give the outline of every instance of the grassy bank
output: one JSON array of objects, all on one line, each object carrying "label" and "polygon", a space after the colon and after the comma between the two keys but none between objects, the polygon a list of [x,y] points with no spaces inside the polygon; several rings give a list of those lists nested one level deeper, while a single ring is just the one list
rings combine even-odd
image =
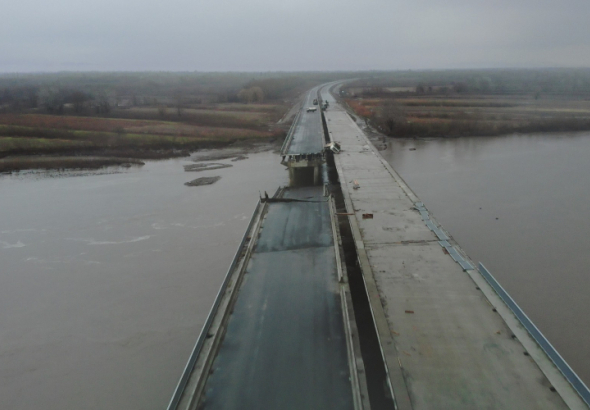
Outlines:
[{"label": "grassy bank", "polygon": [[490,136],[514,133],[583,131],[590,130],[590,101],[565,96],[536,99],[528,95],[514,96],[499,95],[491,96],[478,95],[445,97],[429,95],[418,96],[414,95],[397,95],[393,94],[372,98],[347,98],[345,101],[356,114],[366,119],[386,135],[402,137],[448,137],[471,136]]},{"label": "grassy bank", "polygon": [[142,120],[103,118],[90,118],[75,116],[55,116],[36,114],[0,114],[0,157],[35,155],[99,156],[145,158],[157,158],[177,156],[181,154],[187,155],[189,151],[222,146],[241,141],[268,141],[282,138],[285,132],[283,129],[263,130],[258,129],[205,126],[169,121]]},{"label": "grassy bank", "polygon": [[590,130],[590,69],[544,69],[500,70],[456,70],[404,71],[385,73],[348,84],[344,88],[342,94],[350,108],[359,116],[365,118],[385,135],[405,137],[426,137],[489,136],[513,133],[581,131]]},{"label": "grassy bank", "polygon": [[[313,85],[324,81],[325,73],[307,73],[300,76],[283,73],[250,74],[245,73],[60,73],[56,74],[0,75],[0,157],[7,164],[4,169],[25,169],[29,166],[53,167],[111,164],[112,160],[98,161],[94,157],[162,158],[188,154],[188,152],[204,148],[219,147],[237,142],[254,143],[279,140],[285,136],[289,123],[276,124],[294,104],[299,94]],[[52,156],[46,161],[39,161],[38,155]],[[25,161],[24,156],[37,156],[34,161]],[[71,157],[79,158],[76,163]]]}]

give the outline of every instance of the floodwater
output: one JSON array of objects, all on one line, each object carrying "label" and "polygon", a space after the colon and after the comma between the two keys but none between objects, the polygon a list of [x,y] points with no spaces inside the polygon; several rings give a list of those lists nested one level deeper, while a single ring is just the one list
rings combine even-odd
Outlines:
[{"label": "floodwater", "polygon": [[474,261],[483,263],[494,275],[584,381],[590,386],[590,246],[590,133],[519,135],[485,138],[481,137],[423,140],[388,140],[388,148],[381,153],[421,199],[436,218]]},{"label": "floodwater", "polygon": [[[53,174],[3,175],[0,180],[0,409],[116,409],[162,409],[166,407],[256,205],[259,192],[272,194],[281,185],[287,185],[288,176],[275,153],[248,154],[249,159],[235,162],[222,160],[234,167],[201,172],[184,172],[182,165],[192,163],[185,159],[147,162],[145,166],[111,174],[57,177]],[[183,184],[199,177],[221,175],[221,180],[210,186],[188,187]]]}]

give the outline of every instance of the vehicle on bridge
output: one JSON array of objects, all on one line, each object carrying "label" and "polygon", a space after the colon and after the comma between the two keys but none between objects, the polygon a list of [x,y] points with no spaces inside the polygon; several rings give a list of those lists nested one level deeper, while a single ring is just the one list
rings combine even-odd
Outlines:
[{"label": "vehicle on bridge", "polygon": [[317,111],[317,107],[308,107],[307,110],[307,112],[313,112]]},{"label": "vehicle on bridge", "polygon": [[325,150],[329,149],[330,150],[334,153],[339,153],[341,149],[340,144],[336,142],[331,142],[327,144],[324,147]]}]

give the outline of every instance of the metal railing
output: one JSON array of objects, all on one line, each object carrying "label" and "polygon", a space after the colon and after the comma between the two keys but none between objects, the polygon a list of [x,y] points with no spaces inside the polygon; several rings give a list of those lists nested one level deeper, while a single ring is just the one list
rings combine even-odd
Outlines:
[{"label": "metal railing", "polygon": [[482,263],[479,263],[478,269],[480,273],[510,309],[525,328],[564,376],[580,396],[585,403],[590,407],[590,390],[550,343],[519,306],[485,267]]},{"label": "metal railing", "polygon": [[256,217],[261,210],[261,201],[259,200],[253,213],[250,222],[242,239],[231,264],[223,281],[203,327],[184,370],[169,404],[167,410],[176,410],[189,380],[191,374],[197,361],[200,352],[207,337],[210,328],[233,272],[240,258],[240,255],[256,219]]}]

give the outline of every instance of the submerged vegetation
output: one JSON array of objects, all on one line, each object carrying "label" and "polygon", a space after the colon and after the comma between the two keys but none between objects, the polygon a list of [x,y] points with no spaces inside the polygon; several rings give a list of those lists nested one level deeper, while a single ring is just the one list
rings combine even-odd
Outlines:
[{"label": "submerged vegetation", "polygon": [[590,130],[590,69],[556,69],[552,70],[464,70],[390,73],[349,84],[342,93],[347,103],[356,114],[364,118],[386,135],[400,137],[431,137],[488,136],[515,133],[579,131]]}]

